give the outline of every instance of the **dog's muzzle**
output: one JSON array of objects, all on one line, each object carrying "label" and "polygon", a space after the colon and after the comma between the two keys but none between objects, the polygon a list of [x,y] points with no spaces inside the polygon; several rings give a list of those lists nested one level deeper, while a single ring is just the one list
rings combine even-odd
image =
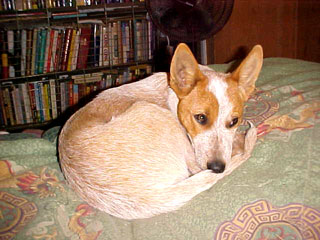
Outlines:
[{"label": "dog's muzzle", "polygon": [[217,160],[219,161],[215,161],[208,163],[207,168],[212,170],[215,173],[223,173],[225,169],[225,163],[221,161]]}]

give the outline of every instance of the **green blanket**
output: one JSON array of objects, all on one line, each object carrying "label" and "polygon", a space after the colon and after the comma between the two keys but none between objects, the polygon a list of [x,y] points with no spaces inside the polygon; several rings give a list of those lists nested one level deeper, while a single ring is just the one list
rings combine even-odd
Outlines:
[{"label": "green blanket", "polygon": [[[257,83],[256,94],[246,103],[245,118],[253,122],[258,129],[259,139],[252,157],[230,175],[221,180],[209,190],[200,194],[177,211],[144,220],[127,221],[116,218],[90,207],[84,202],[67,186],[58,164],[56,142],[59,127],[51,129],[40,138],[29,137],[25,135],[0,135],[0,239],[123,239],[160,240],[171,239],[180,240],[193,239],[312,239],[320,239],[320,147],[320,64],[296,60],[279,58],[265,59],[262,71]],[[212,65],[211,67],[219,71],[227,71],[232,65]]]}]

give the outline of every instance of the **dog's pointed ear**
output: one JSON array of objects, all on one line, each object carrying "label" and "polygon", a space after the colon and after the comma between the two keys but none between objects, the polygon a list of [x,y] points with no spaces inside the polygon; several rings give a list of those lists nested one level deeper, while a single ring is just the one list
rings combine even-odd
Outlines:
[{"label": "dog's pointed ear", "polygon": [[255,87],[255,83],[257,79],[261,69],[263,61],[263,50],[261,46],[256,44],[246,58],[244,59],[240,65],[232,74],[232,78],[237,80],[238,82],[240,91],[245,101],[249,98],[250,94],[254,91]]},{"label": "dog's pointed ear", "polygon": [[170,78],[169,83],[170,87],[174,90],[178,97],[181,98],[189,94],[196,84],[197,81],[200,80],[202,75],[199,68],[198,64],[189,47],[186,44],[180,43],[177,48],[172,59],[170,70]]}]

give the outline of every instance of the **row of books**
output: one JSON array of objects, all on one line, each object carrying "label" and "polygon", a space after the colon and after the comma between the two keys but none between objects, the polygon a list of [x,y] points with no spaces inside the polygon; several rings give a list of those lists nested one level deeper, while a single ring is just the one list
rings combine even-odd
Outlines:
[{"label": "row of books", "polygon": [[2,79],[50,73],[50,72],[73,71],[73,70],[133,63],[152,59],[154,40],[153,28],[151,22],[146,19],[136,19],[132,20],[122,20],[110,22],[106,24],[83,24],[78,28],[70,26],[51,27],[45,28],[41,27],[32,29],[12,30],[0,30],[0,36],[2,45],[1,58],[1,75]]},{"label": "row of books", "polygon": [[119,3],[136,2],[142,2],[145,0],[0,0],[0,11],[17,10],[43,9],[45,8],[64,7],[86,6],[89,6],[103,4]]},{"label": "row of books", "polygon": [[43,123],[55,119],[69,108],[77,108],[79,101],[85,101],[101,90],[127,83],[145,77],[151,73],[151,65],[139,65],[141,66],[130,67],[125,71],[118,72],[117,70],[106,72],[98,72],[94,73],[69,76],[69,75],[62,76],[58,79],[42,79],[38,81],[17,84],[9,83],[5,84],[0,87],[0,126],[4,127],[25,124]]}]

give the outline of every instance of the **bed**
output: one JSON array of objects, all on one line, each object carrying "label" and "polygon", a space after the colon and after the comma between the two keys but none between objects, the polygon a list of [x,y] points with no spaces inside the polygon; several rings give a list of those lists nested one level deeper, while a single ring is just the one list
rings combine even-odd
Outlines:
[{"label": "bed", "polygon": [[[80,199],[67,185],[59,167],[56,144],[60,126],[45,131],[40,137],[27,133],[19,133],[0,135],[0,239],[122,239],[162,240],[167,239],[183,240],[190,239],[303,239],[320,239],[320,67],[319,63],[283,58],[266,58],[264,62],[261,74],[258,80],[255,95],[247,102],[245,110],[245,119],[254,123],[258,130],[258,141],[252,156],[230,175],[222,179],[209,190],[200,194],[177,211],[157,216],[149,219],[129,221],[119,219],[92,208]],[[233,64],[211,65],[217,71],[227,71]]]}]

